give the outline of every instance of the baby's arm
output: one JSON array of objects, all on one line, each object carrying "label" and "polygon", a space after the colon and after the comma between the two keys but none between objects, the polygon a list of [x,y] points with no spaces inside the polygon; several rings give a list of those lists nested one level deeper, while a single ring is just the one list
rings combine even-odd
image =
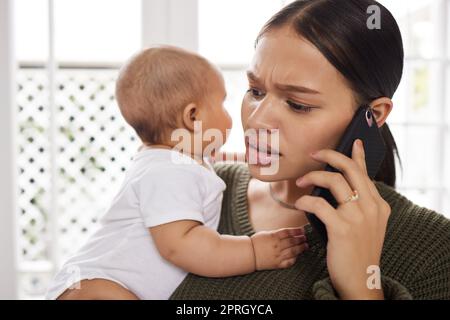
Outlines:
[{"label": "baby's arm", "polygon": [[188,272],[207,277],[223,277],[246,274],[258,270],[281,268],[286,268],[295,263],[297,255],[307,248],[302,228],[282,229],[275,231],[267,231],[256,233],[252,237],[242,236],[221,235],[216,231],[203,225],[199,222],[191,220],[181,220],[149,228],[156,245],[162,257]]}]

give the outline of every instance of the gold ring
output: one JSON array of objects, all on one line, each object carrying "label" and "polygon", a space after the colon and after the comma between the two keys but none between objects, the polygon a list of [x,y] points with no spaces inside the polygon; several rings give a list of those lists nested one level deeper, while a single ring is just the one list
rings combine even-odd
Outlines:
[{"label": "gold ring", "polygon": [[353,190],[352,194],[346,198],[342,204],[349,202],[355,201],[359,199],[359,195],[357,191],[358,190]]}]

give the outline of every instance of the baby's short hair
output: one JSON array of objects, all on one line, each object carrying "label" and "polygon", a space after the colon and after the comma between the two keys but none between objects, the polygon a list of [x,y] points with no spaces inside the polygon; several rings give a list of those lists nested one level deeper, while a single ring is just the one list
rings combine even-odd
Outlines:
[{"label": "baby's short hair", "polygon": [[123,117],[134,129],[143,142],[150,144],[158,144],[169,138],[169,131],[178,128],[182,110],[190,103],[203,103],[207,95],[211,81],[209,75],[217,69],[206,59],[194,53],[176,47],[166,46],[158,46],[143,50],[132,57],[121,69],[116,84],[116,99]]}]

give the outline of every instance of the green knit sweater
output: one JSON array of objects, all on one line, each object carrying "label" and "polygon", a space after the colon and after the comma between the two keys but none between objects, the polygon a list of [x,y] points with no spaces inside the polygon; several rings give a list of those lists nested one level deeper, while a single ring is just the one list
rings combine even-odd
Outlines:
[{"label": "green knit sweater", "polygon": [[[381,182],[375,182],[380,195],[391,205],[391,213],[388,223],[381,259],[382,285],[386,299],[450,299],[450,221],[438,213],[416,205],[390,187]],[[246,275],[223,278],[208,278],[189,274],[172,295],[170,299],[337,299],[337,295],[331,284],[326,265],[326,251],[317,234],[308,224],[305,229],[310,249],[299,256],[295,265],[287,269],[254,272]],[[246,164],[220,164],[215,166],[218,175],[225,181],[227,188],[224,194],[219,230],[221,234],[250,235],[254,233],[248,217],[247,190],[250,177]]]}]

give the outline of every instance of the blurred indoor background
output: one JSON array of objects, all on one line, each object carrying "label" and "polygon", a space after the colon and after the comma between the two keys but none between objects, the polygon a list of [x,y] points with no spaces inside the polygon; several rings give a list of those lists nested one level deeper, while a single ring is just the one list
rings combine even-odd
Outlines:
[{"label": "blurred indoor background", "polygon": [[[224,149],[238,151],[244,150],[240,120],[241,100],[247,88],[245,70],[252,56],[255,37],[266,20],[289,1],[276,0],[0,0],[0,145],[2,149],[0,189],[2,202],[0,226],[0,298],[42,298],[49,280],[60,265],[96,228],[98,219],[107,208],[139,143],[134,133],[121,118],[114,97],[114,82],[121,64],[134,52],[152,43],[168,43],[195,50],[219,65],[224,73],[228,92],[226,105],[233,118],[234,128]],[[394,99],[394,108],[388,120],[399,148],[403,169],[398,166],[397,189],[414,202],[442,213],[450,218],[450,112],[449,108],[450,96],[450,0],[382,0],[383,4],[395,15],[402,32],[406,55],[403,79]]]}]

